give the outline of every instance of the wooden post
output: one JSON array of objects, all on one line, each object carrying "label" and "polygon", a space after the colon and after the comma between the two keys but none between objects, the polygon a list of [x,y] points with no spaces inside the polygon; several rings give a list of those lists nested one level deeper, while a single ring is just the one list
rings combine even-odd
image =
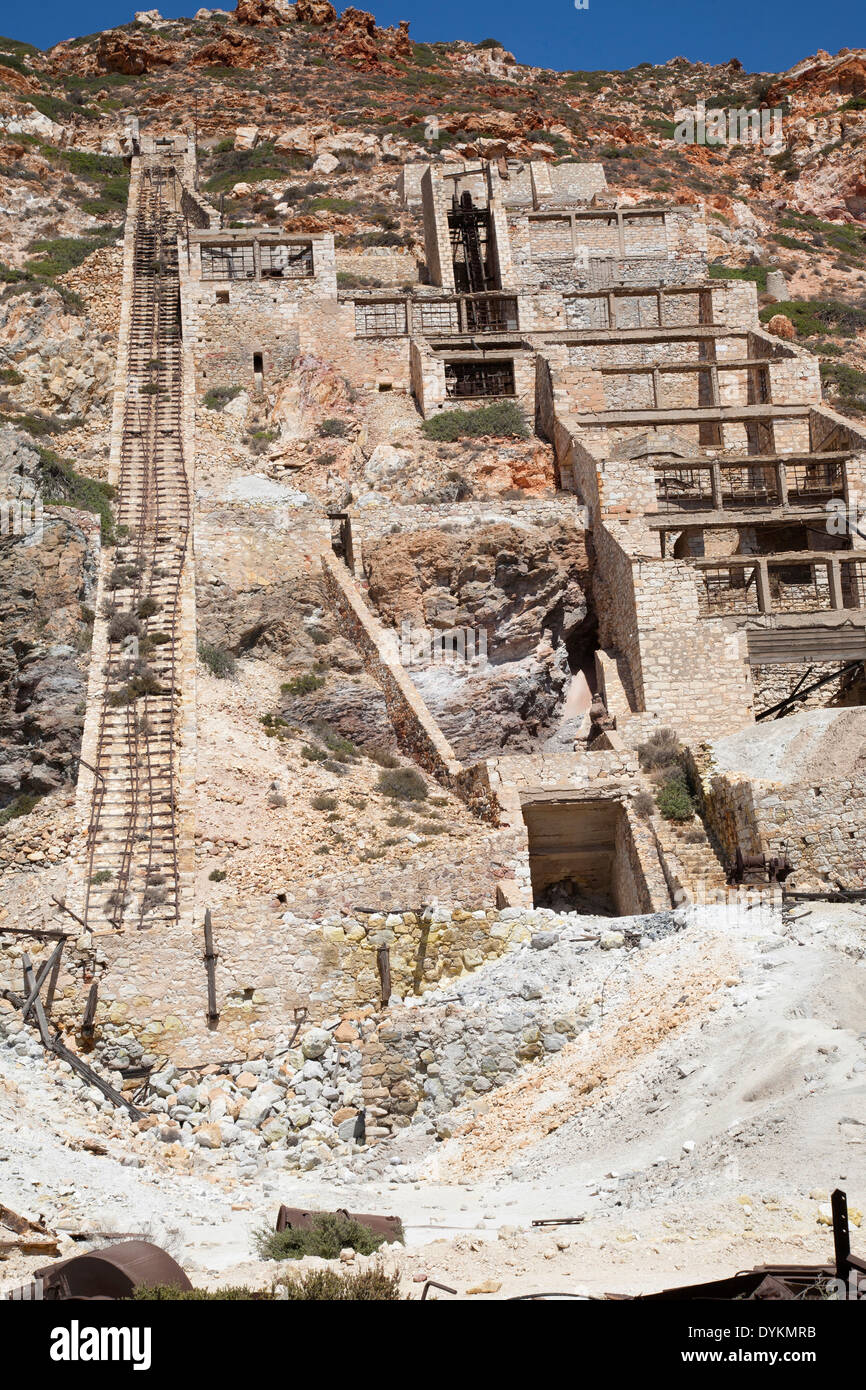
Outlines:
[{"label": "wooden post", "polygon": [[387,944],[377,948],[377,965],[380,981],[380,1002],[382,1008],[387,1007],[391,994],[390,953]]},{"label": "wooden post", "polygon": [[[55,947],[50,956],[43,964],[25,999],[22,1009],[22,1016],[25,1022],[31,1009],[36,1004],[40,990],[48,974],[52,971],[52,980],[50,988],[50,996],[52,1000],[64,942],[60,941]],[[50,1008],[50,1002],[46,1007],[46,1013]],[[32,969],[29,974],[32,980]],[[27,960],[29,964],[29,956],[26,956]],[[22,956],[22,962],[26,957]]]},{"label": "wooden post", "polygon": [[[32,1005],[36,1016],[40,1035],[44,1046],[51,1047],[51,1041],[46,1018],[42,1004],[38,997],[40,983],[35,980],[31,961],[28,952],[23,952],[22,957],[22,964],[25,993],[25,999],[21,1010],[27,1009],[27,1013]],[[24,1016],[26,1021],[26,1012]]]},{"label": "wooden post", "polygon": [[209,1028],[215,1028],[219,1021],[219,1012],[217,1008],[215,980],[215,965],[218,955],[214,950],[211,911],[207,908],[204,919],[204,928],[205,946],[204,959],[206,964],[207,976],[208,1003],[207,1020]]},{"label": "wooden post", "polygon": [[98,996],[98,982],[94,981],[89,992],[80,1030],[83,1037],[88,1039],[92,1038],[95,1030],[94,1025]]},{"label": "wooden post", "polygon": [[773,609],[772,599],[769,578],[768,563],[766,559],[760,558],[756,560],[756,579],[759,608],[760,613],[771,613]]}]

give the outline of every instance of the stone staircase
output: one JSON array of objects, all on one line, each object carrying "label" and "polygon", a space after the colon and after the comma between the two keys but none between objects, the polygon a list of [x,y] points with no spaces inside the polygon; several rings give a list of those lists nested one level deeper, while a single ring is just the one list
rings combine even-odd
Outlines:
[{"label": "stone staircase", "polygon": [[703,825],[697,818],[684,825],[662,819],[656,815],[653,819],[653,828],[669,887],[676,900],[683,901],[686,894],[689,901],[705,902],[708,898],[726,894],[729,890],[726,870]]}]

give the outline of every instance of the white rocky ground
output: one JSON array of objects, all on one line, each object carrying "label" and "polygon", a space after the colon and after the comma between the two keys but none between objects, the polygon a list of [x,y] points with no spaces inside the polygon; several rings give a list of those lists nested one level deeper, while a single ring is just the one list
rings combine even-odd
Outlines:
[{"label": "white rocky ground", "polygon": [[[837,1184],[849,1192],[856,1250],[866,1190],[866,1035],[862,1004],[865,912],[857,907],[799,906],[783,915],[763,907],[695,909],[679,930],[668,919],[632,919],[643,933],[641,947],[604,951],[566,940],[592,929],[592,919],[576,919],[543,949],[524,947],[440,994],[478,1015],[495,1000],[519,998],[527,978],[555,1003],[563,992],[595,1001],[589,1027],[554,1055],[522,1067],[510,1083],[447,1115],[451,1138],[440,1141],[423,1117],[390,1144],[366,1151],[321,1175],[288,1173],[282,1148],[203,1150],[191,1142],[168,1147],[74,1091],[72,1079],[44,1063],[38,1045],[18,1035],[0,1049],[0,1202],[65,1233],[61,1250],[84,1250],[67,1233],[91,1229],[145,1232],[175,1251],[197,1284],[268,1283],[281,1268],[254,1256],[253,1232],[274,1220],[278,1204],[396,1213],[406,1225],[406,1249],[388,1248],[384,1260],[402,1271],[407,1292],[417,1291],[423,1276],[439,1279],[465,1296],[483,1284],[482,1298],[542,1290],[638,1292],[773,1261],[818,1262],[832,1253],[826,1201]],[[15,1256],[0,1269],[3,1285],[17,1283],[42,1260]],[[581,1224],[532,1231],[535,1218],[583,1217]]]}]

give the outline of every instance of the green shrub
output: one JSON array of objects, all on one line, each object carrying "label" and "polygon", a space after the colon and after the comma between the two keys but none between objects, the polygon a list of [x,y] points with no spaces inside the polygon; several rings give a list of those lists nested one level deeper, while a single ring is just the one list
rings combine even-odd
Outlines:
[{"label": "green shrub", "polygon": [[840,362],[821,362],[820,369],[822,383],[832,386],[835,390],[834,400],[837,405],[852,411],[862,412],[866,407],[866,373],[859,369]]},{"label": "green shrub", "polygon": [[24,378],[18,371],[10,367],[0,368],[0,384],[7,386],[15,386],[23,384]]},{"label": "green shrub", "polygon": [[708,269],[710,278],[726,280],[742,280],[754,282],[761,292],[765,292],[768,268],[761,266],[752,266],[741,268],[733,267],[717,264],[711,264]]},{"label": "green shrub", "polygon": [[656,803],[661,814],[665,819],[677,822],[685,822],[692,819],[694,812],[694,804],[683,771],[679,770],[657,790]]},{"label": "green shrub", "polygon": [[211,871],[208,876],[210,882],[223,882],[227,877],[227,871],[218,868]]},{"label": "green shrub", "polygon": [[387,1238],[346,1215],[338,1213],[321,1213],[314,1216],[310,1228],[291,1227],[279,1233],[266,1228],[255,1234],[256,1247],[262,1258],[275,1260],[298,1259],[311,1255],[326,1259],[338,1259],[343,1248],[350,1248],[361,1254],[367,1255],[375,1253]]},{"label": "green shrub", "polygon": [[358,748],[349,740],[325,723],[318,722],[311,726],[314,733],[339,762],[343,762],[354,759],[360,756]]},{"label": "green shrub", "polygon": [[206,408],[216,411],[222,411],[227,403],[239,395],[243,388],[237,385],[229,387],[214,387],[207,391],[204,397],[204,404]]},{"label": "green shrub", "polygon": [[111,618],[108,628],[108,640],[112,643],[117,643],[132,635],[138,635],[140,631],[140,624],[134,613],[128,612],[118,612]]},{"label": "green shrub", "polygon": [[426,799],[428,794],[426,784],[423,778],[414,768],[401,767],[396,769],[382,771],[377,778],[376,788],[383,794],[394,799],[415,801]]},{"label": "green shrub", "polygon": [[306,672],[280,685],[280,691],[285,695],[294,697],[309,694],[323,687],[326,682],[324,677],[318,676],[310,672]]},{"label": "green shrub", "polygon": [[518,405],[511,401],[502,401],[470,411],[456,410],[442,412],[421,423],[422,433],[428,438],[443,442],[453,442],[461,438],[487,436],[501,438],[529,438],[529,432],[524,416]]},{"label": "green shrub", "polygon": [[110,546],[114,541],[114,521],[110,503],[115,494],[115,489],[110,485],[81,475],[67,462],[61,459],[51,450],[41,446],[37,446],[40,457],[40,469],[42,484],[44,505],[64,506],[92,512],[99,516],[102,543]]},{"label": "green shrub", "polygon": [[21,794],[0,811],[0,825],[4,825],[13,820],[29,814],[37,805],[41,799],[39,795]]},{"label": "green shrub", "polygon": [[326,437],[345,437],[348,432],[349,426],[345,420],[338,418],[327,418],[321,422],[316,432],[321,436]]},{"label": "green shrub", "polygon": [[824,333],[837,333],[846,337],[853,337],[857,328],[866,326],[866,310],[834,300],[810,300],[806,301],[784,301],[763,307],[759,312],[760,321],[766,323],[777,313],[787,316],[794,324],[800,337],[809,337]]},{"label": "green shrub", "polygon": [[301,756],[307,761],[318,761],[320,762],[327,761],[329,756],[326,751],[313,745],[306,744],[301,747]]},{"label": "green shrub", "polygon": [[30,250],[38,253],[38,258],[28,260],[27,270],[40,279],[53,280],[79,265],[94,251],[103,247],[116,238],[116,229],[106,229],[101,237],[77,238],[73,237],[35,240],[31,243]]},{"label": "green shrub", "polygon": [[100,869],[90,877],[90,884],[94,886],[99,886],[109,881],[113,878],[113,874],[111,870],[107,869]]},{"label": "green shrub", "polygon": [[220,679],[231,679],[236,675],[237,665],[235,656],[224,647],[201,640],[198,644],[198,656],[213,674]]}]

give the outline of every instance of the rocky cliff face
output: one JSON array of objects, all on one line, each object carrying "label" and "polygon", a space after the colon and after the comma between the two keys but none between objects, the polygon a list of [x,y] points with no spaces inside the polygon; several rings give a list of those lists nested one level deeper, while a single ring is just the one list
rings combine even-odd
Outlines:
[{"label": "rocky cliff face", "polygon": [[[458,534],[436,528],[386,536],[364,543],[364,563],[370,601],[403,644],[411,677],[460,757],[468,760],[504,751],[529,751],[552,732],[571,676],[567,646],[587,621],[588,564],[583,534],[565,520],[546,525],[492,523]],[[445,634],[457,643],[457,659],[434,644]],[[461,660],[459,642],[469,657],[486,644],[486,660]]]},{"label": "rocky cliff face", "polygon": [[[41,795],[54,789],[73,774],[83,726],[89,639],[99,548],[99,522],[92,514],[65,508],[46,507],[40,516],[37,505],[41,498],[39,455],[23,437],[10,430],[0,430],[0,498],[3,502],[3,532],[0,536],[0,809],[21,796]],[[25,501],[24,510],[13,511],[13,501]]]}]

